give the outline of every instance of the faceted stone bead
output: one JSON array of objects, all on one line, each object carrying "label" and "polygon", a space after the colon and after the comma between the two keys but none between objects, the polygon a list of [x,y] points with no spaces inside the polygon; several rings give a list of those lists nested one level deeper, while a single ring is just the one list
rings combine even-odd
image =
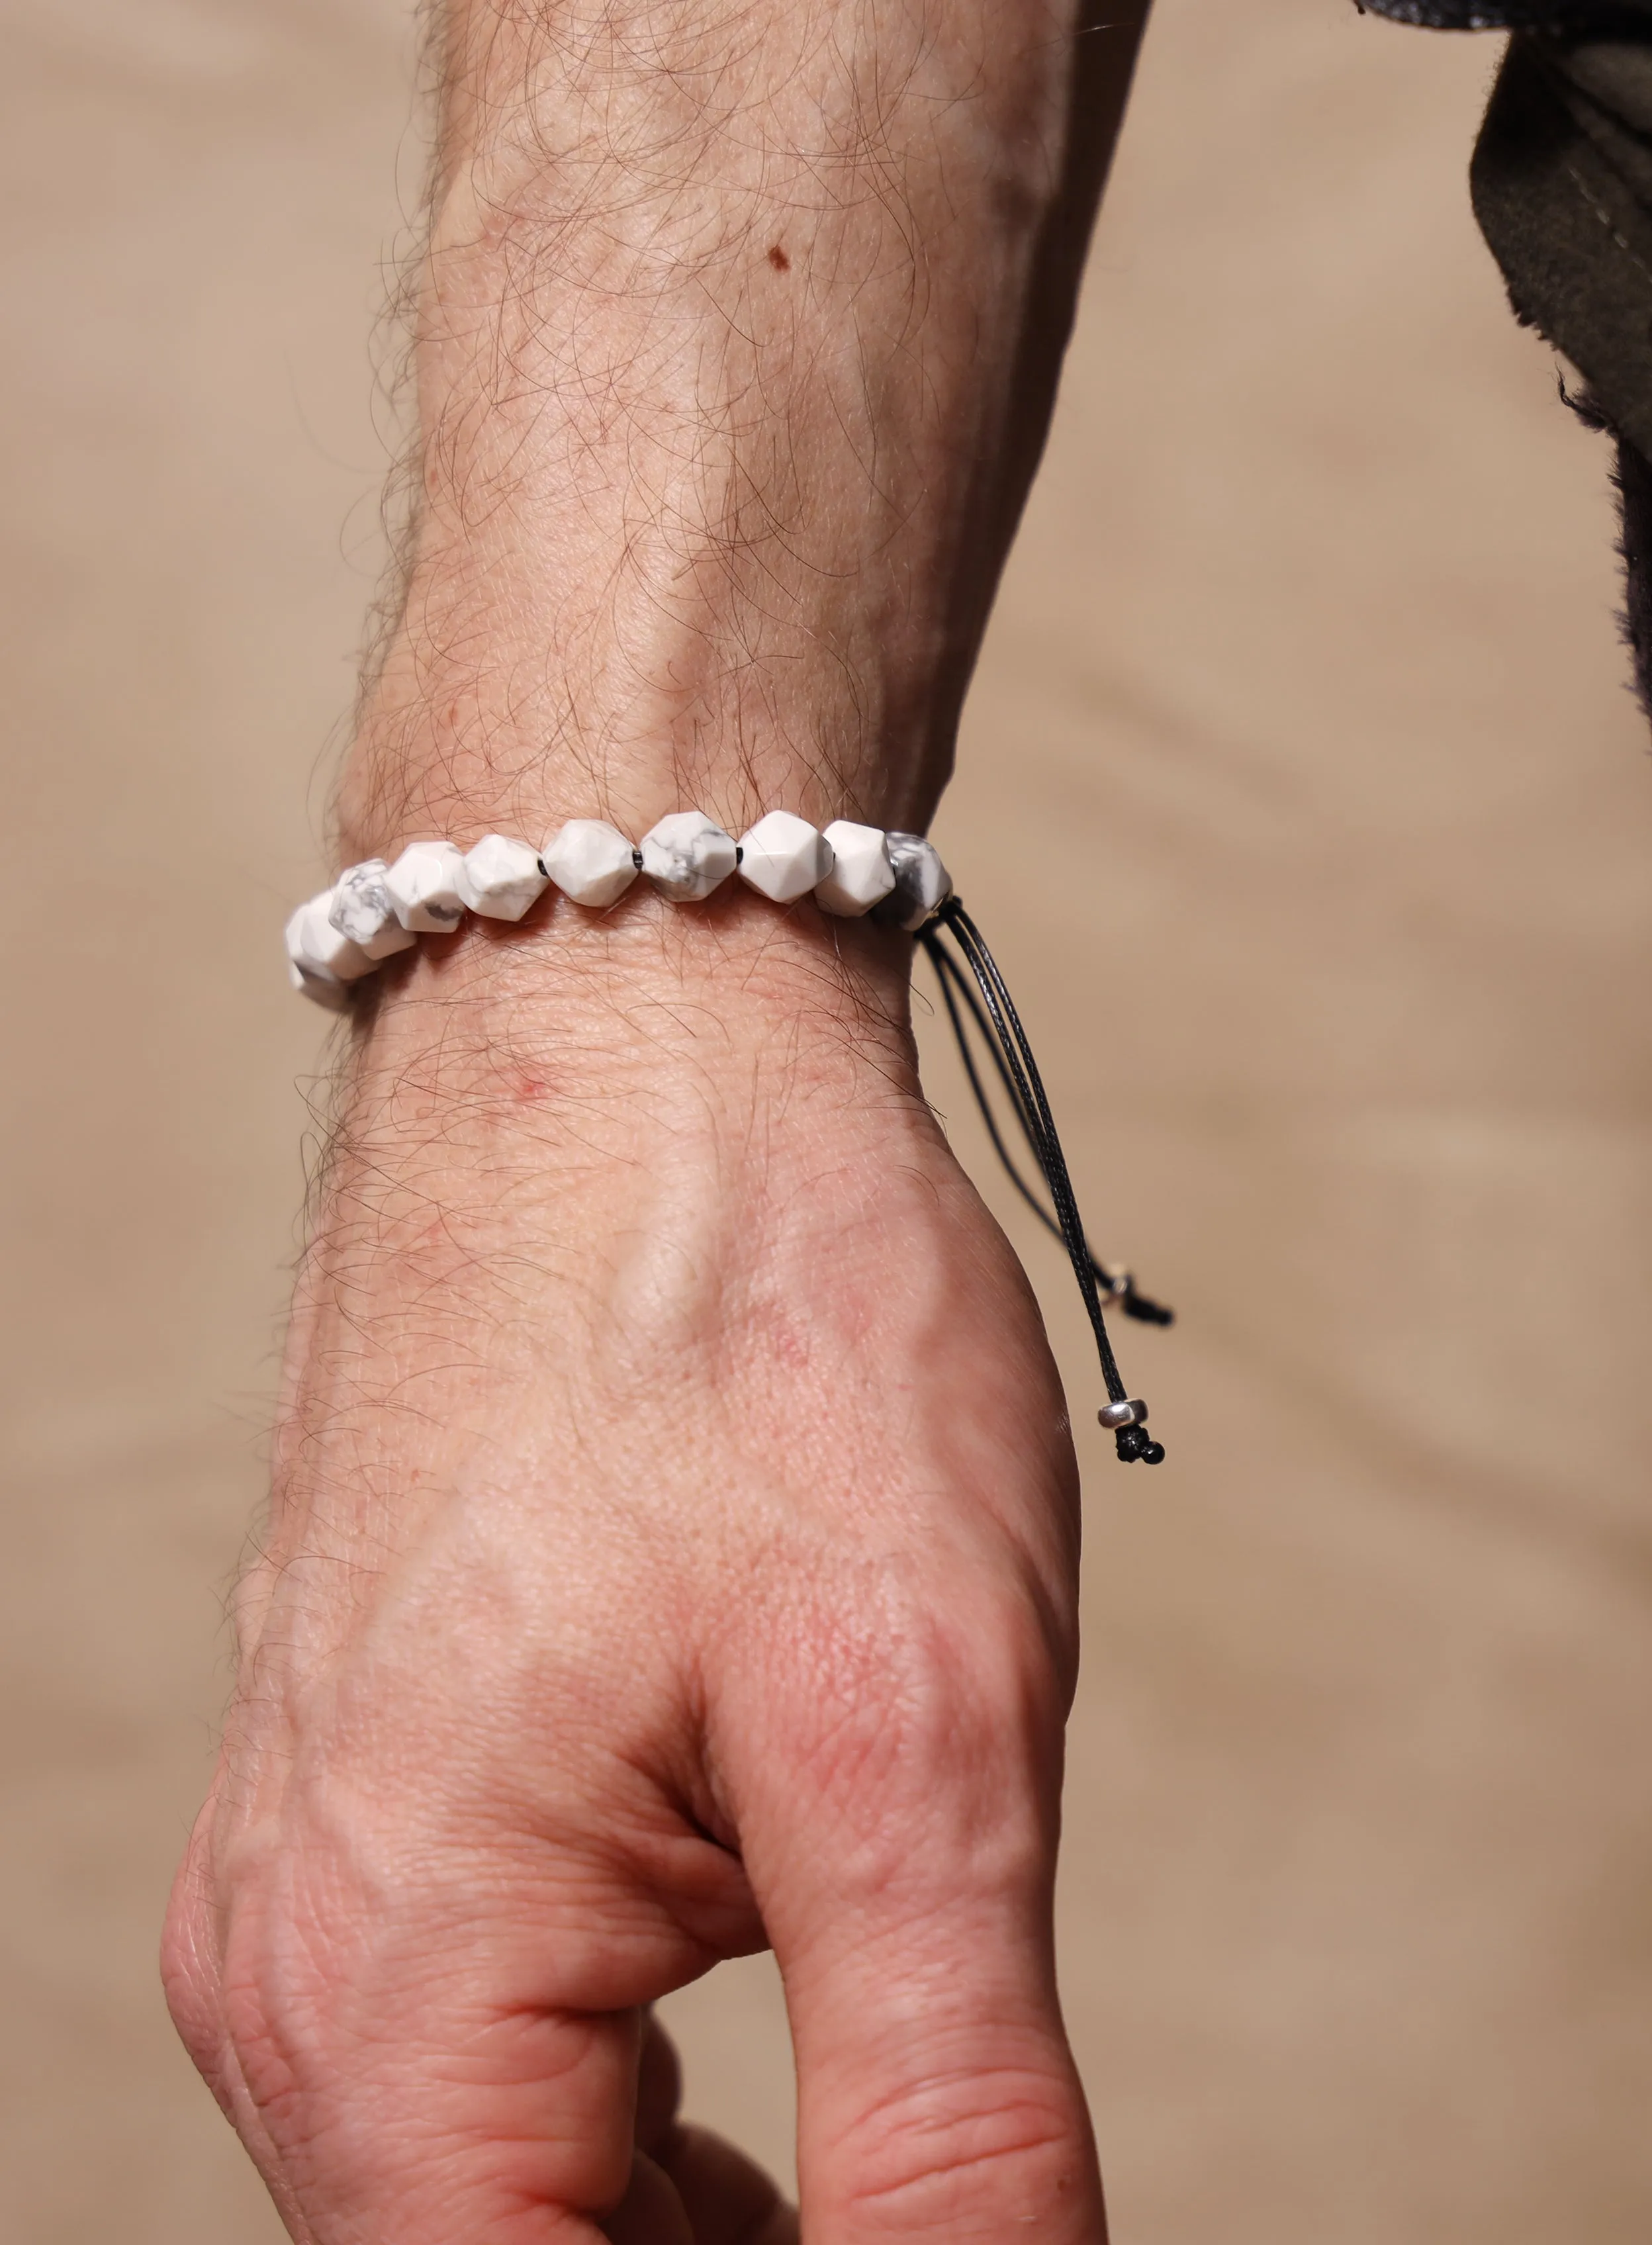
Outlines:
[{"label": "faceted stone bead", "polygon": [[874,910],[878,923],[897,926],[911,933],[920,929],[951,896],[952,885],[948,872],[932,844],[923,836],[890,831],[884,838],[895,874],[895,885],[885,900]]},{"label": "faceted stone bead", "polygon": [[525,843],[493,833],[475,844],[464,858],[464,899],[470,908],[482,916],[506,922],[518,922],[539,899],[548,884],[537,853]]},{"label": "faceted stone bead", "polygon": [[326,890],[301,905],[288,919],[284,933],[288,964],[306,976],[323,983],[342,984],[369,973],[374,964],[362,948],[332,925],[329,916],[334,892]]},{"label": "faceted stone bead", "polygon": [[707,899],[735,868],[738,851],[732,837],[700,811],[667,814],[642,840],[643,870],[666,897],[680,903]]},{"label": "faceted stone bead", "polygon": [[830,823],[823,835],[835,857],[832,867],[815,889],[816,901],[825,912],[842,917],[861,917],[891,892],[897,881],[883,830],[845,820]]},{"label": "faceted stone bead", "polygon": [[398,921],[386,882],[387,869],[383,860],[370,860],[346,870],[334,885],[328,917],[333,927],[356,944],[374,963],[413,946],[416,938]]},{"label": "faceted stone bead", "polygon": [[775,904],[790,904],[813,889],[831,870],[833,852],[824,835],[803,819],[782,810],[764,815],[741,839],[739,869],[742,879]]},{"label": "faceted stone bead", "polygon": [[386,874],[386,886],[403,927],[419,933],[450,933],[460,924],[465,910],[464,859],[457,846],[444,840],[410,844]]},{"label": "faceted stone bead", "polygon": [[583,818],[568,821],[545,846],[542,860],[552,882],[573,901],[593,910],[613,905],[630,886],[638,872],[633,843],[611,824],[599,819]]}]

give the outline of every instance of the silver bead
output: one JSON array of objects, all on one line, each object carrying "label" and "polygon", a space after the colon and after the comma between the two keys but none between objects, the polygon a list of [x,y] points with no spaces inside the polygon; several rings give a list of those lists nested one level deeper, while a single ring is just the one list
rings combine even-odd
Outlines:
[{"label": "silver bead", "polygon": [[1110,1403],[1097,1413],[1100,1426],[1109,1431],[1117,1431],[1128,1427],[1145,1424],[1148,1415],[1147,1404],[1140,1400],[1128,1400]]}]

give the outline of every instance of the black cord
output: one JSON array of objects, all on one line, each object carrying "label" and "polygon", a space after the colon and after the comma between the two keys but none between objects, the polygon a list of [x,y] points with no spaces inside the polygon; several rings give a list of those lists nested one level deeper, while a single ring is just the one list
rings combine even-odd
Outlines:
[{"label": "black cord", "polygon": [[[917,934],[933,967],[967,1076],[995,1151],[1019,1195],[1066,1247],[1093,1330],[1110,1406],[1122,1407],[1127,1400],[1102,1312],[1103,1293],[1136,1319],[1168,1326],[1175,1313],[1137,1292],[1129,1273],[1114,1272],[1098,1258],[1087,1240],[1050,1106],[1028,1039],[999,967],[972,917],[954,896]],[[965,1014],[990,1055],[1005,1093],[1047,1189],[1054,1215],[1046,1211],[1010,1155],[980,1075],[965,1025]],[[1158,1463],[1165,1453],[1138,1421],[1114,1428],[1120,1458]],[[960,967],[941,939],[949,934],[977,987],[972,990]]]},{"label": "black cord", "polygon": [[[988,1020],[958,963],[938,943],[925,942],[966,1075],[993,1149],[1014,1188],[1043,1227],[1054,1238],[1062,1238],[1062,1231],[1026,1180],[1005,1143],[958,1009],[960,1003],[967,1008],[977,1033],[990,1056],[1035,1161],[1039,1159],[1034,1128],[1020,1104]],[[1100,1258],[1087,1239],[1086,1246],[1096,1279],[1107,1300],[1134,1319],[1165,1328],[1175,1323],[1175,1311],[1141,1293],[1132,1273]]]}]

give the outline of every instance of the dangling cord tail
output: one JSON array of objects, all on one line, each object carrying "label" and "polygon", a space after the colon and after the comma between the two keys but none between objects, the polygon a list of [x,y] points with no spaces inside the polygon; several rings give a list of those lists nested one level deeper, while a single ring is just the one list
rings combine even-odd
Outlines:
[{"label": "dangling cord tail", "polygon": [[[993,1149],[1015,1189],[1044,1228],[1056,1238],[1063,1238],[1061,1229],[1024,1177],[1005,1143],[976,1063],[959,1007],[966,1007],[976,1032],[987,1051],[1035,1160],[1039,1160],[1035,1126],[1022,1105],[981,1004],[951,954],[936,943],[926,943],[965,1072]],[[1133,1319],[1164,1327],[1175,1323],[1175,1312],[1140,1292],[1132,1272],[1100,1259],[1087,1240],[1087,1251],[1103,1297]]]},{"label": "dangling cord tail", "polygon": [[[1108,1404],[1097,1414],[1102,1426],[1114,1433],[1121,1462],[1161,1462],[1165,1448],[1147,1434],[1147,1405],[1128,1397],[1113,1352],[1101,1306],[1102,1289],[1133,1315],[1159,1324],[1170,1324],[1173,1313],[1136,1294],[1127,1274],[1115,1275],[1100,1262],[1089,1246],[1048,1102],[1030,1044],[999,968],[972,919],[956,897],[949,899],[917,935],[934,968],[971,1084],[996,1151],[1019,1193],[1066,1247],[1095,1338]],[[1003,1141],[975,1064],[958,1003],[960,997],[985,1041],[1048,1190],[1055,1217],[1048,1216],[1016,1167]],[[940,939],[948,933],[978,987],[980,1003]]]}]

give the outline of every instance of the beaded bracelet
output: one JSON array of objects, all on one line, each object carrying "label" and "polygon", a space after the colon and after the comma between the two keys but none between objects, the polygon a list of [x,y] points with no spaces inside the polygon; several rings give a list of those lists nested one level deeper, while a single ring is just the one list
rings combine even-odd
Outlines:
[{"label": "beaded bracelet", "polygon": [[[773,902],[788,905],[809,894],[825,912],[842,918],[866,917],[914,934],[931,961],[970,1083],[996,1152],[1020,1195],[1066,1247],[1090,1319],[1109,1401],[1097,1414],[1123,1462],[1161,1462],[1165,1448],[1147,1434],[1148,1406],[1126,1394],[1101,1308],[1104,1298],[1137,1319],[1166,1326],[1174,1314],[1141,1293],[1128,1272],[1100,1261],[1088,1243],[1040,1075],[1003,976],[928,839],[838,819],[822,831],[783,810],[763,816],[738,841],[704,814],[691,810],[662,817],[636,846],[608,822],[584,817],[567,821],[539,852],[523,841],[491,834],[464,853],[450,841],[413,842],[391,865],[377,858],[353,866],[288,918],[285,943],[293,987],[334,1011],[349,1004],[349,987],[427,933],[454,933],[468,912],[509,924],[521,920],[551,886],[593,912],[615,905],[640,873],[674,903],[701,902],[734,874]],[[1050,1197],[1047,1210],[1019,1170],[1004,1141],[971,1044],[972,1028],[985,1048]]]},{"label": "beaded bracelet", "polygon": [[946,869],[927,839],[838,819],[822,831],[794,814],[776,811],[760,819],[739,841],[700,811],[673,812],[654,824],[638,848],[605,820],[569,820],[539,852],[525,842],[490,834],[464,853],[450,841],[414,842],[389,865],[376,858],[350,868],[330,888],[301,905],[287,923],[286,941],[292,985],[322,1005],[339,1009],[348,1001],[348,986],[428,933],[454,933],[468,912],[502,922],[519,922],[552,885],[579,905],[596,911],[613,905],[641,873],[674,903],[703,901],[734,873],[773,902],[789,905],[811,892],[821,908],[838,917],[873,916],[915,933],[951,893]]}]

